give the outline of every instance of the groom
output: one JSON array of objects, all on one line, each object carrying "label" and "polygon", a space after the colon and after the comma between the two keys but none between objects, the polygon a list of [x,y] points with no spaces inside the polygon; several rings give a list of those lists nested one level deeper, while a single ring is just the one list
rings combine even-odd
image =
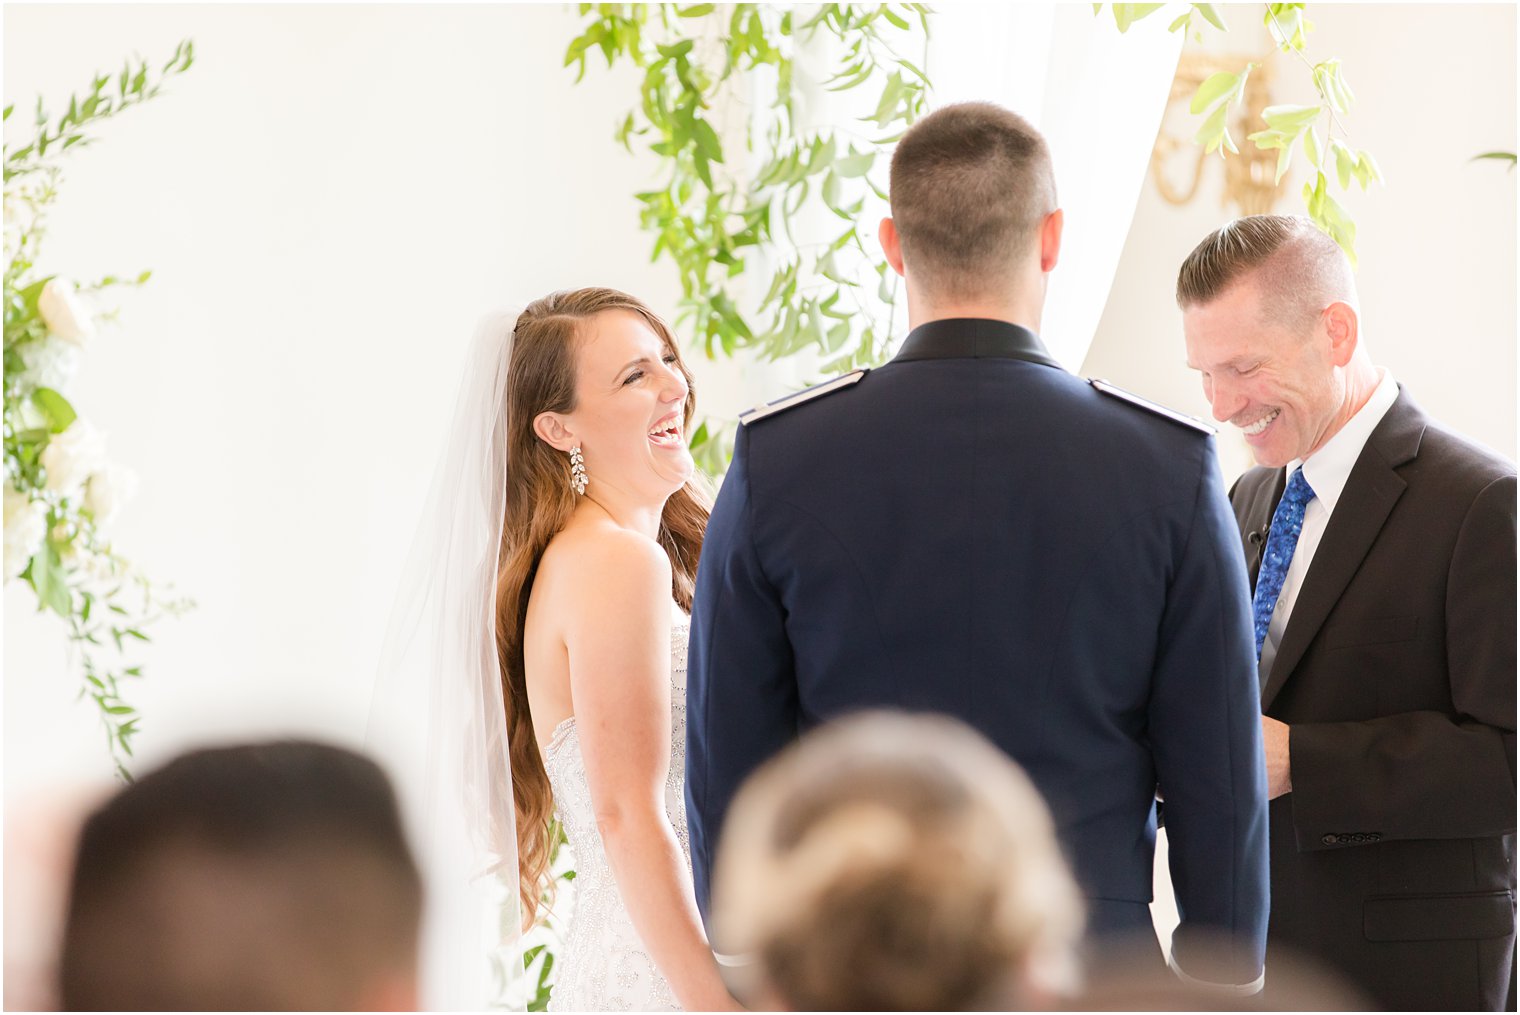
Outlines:
[{"label": "groom", "polygon": [[1181,919],[1169,960],[1179,975],[1250,993],[1260,988],[1267,917],[1266,803],[1251,623],[1245,575],[1208,428],[1103,385],[1081,382],[1052,359],[1037,336],[1048,274],[1056,265],[1063,227],[1046,142],[1024,119],[998,106],[976,103],[944,107],[916,124],[899,143],[891,165],[891,214],[879,231],[889,264],[906,279],[911,330],[895,359],[753,410],[742,418],[732,466],[710,518],[697,583],[689,658],[687,792],[696,892],[704,915],[717,838],[730,802],[746,776],[803,732],[849,711],[885,707],[953,714],[979,729],[1022,765],[1046,797],[1087,902],[1090,929],[1110,946],[1125,937],[1159,956],[1149,914],[1158,787],[1165,798],[1173,877]]}]

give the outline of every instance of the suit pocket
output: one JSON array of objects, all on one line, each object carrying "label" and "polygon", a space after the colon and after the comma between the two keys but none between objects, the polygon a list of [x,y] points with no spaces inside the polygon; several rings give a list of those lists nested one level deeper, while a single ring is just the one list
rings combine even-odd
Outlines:
[{"label": "suit pocket", "polygon": [[1364,934],[1368,941],[1424,941],[1498,938],[1508,936],[1514,929],[1515,912],[1513,898],[1508,891],[1485,893],[1370,898],[1364,902]]},{"label": "suit pocket", "polygon": [[1418,616],[1400,615],[1341,621],[1327,625],[1322,635],[1323,645],[1327,650],[1357,646],[1400,642],[1414,640],[1418,631]]}]

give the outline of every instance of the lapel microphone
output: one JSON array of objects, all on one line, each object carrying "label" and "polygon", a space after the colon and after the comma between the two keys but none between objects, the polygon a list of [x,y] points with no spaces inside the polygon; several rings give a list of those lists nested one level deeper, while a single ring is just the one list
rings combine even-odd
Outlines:
[{"label": "lapel microphone", "polygon": [[1259,548],[1263,546],[1268,536],[1270,529],[1270,522],[1259,530],[1248,533],[1247,538],[1248,542],[1254,547]]}]

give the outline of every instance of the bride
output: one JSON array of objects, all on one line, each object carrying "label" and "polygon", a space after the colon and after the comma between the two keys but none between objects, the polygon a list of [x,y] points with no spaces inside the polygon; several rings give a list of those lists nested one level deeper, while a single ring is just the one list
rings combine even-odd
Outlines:
[{"label": "bride", "polygon": [[614,290],[595,288],[553,294],[530,304],[516,320],[505,382],[505,507],[494,606],[514,804],[523,925],[531,923],[547,887],[552,817],[561,821],[576,859],[575,904],[550,1010],[734,1009],[704,935],[692,889],[683,792],[685,662],[688,613],[708,506],[692,479],[695,468],[684,437],[695,407],[689,376],[667,326],[639,300]]}]

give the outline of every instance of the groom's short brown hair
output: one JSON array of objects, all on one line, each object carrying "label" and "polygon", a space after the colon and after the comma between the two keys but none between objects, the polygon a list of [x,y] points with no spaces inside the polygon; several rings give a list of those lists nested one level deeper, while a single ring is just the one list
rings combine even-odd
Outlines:
[{"label": "groom's short brown hair", "polygon": [[974,102],[946,106],[921,119],[901,138],[891,162],[890,207],[909,271],[937,296],[977,296],[1006,276],[1023,255],[1044,217],[1056,209],[1056,191],[1048,146],[1037,130],[1023,117],[992,103]]}]

